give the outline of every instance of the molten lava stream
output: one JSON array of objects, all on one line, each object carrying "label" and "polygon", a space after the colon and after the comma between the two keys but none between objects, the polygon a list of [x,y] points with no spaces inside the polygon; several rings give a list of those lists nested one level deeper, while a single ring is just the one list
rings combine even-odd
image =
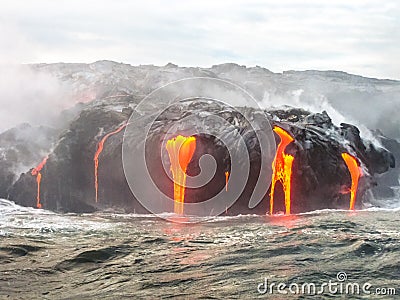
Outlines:
[{"label": "molten lava stream", "polygon": [[225,173],[225,179],[226,183],[225,186],[225,190],[228,191],[228,182],[230,173],[227,171]]},{"label": "molten lava stream", "polygon": [[347,153],[342,153],[342,157],[345,162],[348,169],[350,173],[352,182],[350,190],[351,194],[350,201],[349,210],[354,210],[355,208],[355,204],[357,193],[359,178],[361,177],[362,173],[361,169],[358,164],[357,159],[353,156]]},{"label": "molten lava stream", "polygon": [[127,122],[115,130],[106,134],[100,141],[97,145],[97,149],[94,156],[94,168],[95,188],[95,199],[97,203],[98,201],[98,172],[99,160],[99,156],[103,150],[105,141],[112,135],[119,133],[121,130],[127,126]]},{"label": "molten lava stream", "polygon": [[41,180],[42,176],[40,172],[46,163],[48,158],[49,157],[45,157],[39,165],[31,171],[31,175],[34,176],[36,176],[37,188],[36,206],[37,208],[41,208],[42,206],[40,202],[40,190]]},{"label": "molten lava stream", "polygon": [[290,135],[290,134],[283,129],[279,127],[275,126],[273,130],[278,134],[281,140],[277,148],[277,150],[272,166],[273,171],[272,178],[270,198],[270,214],[273,215],[274,204],[275,188],[277,181],[281,182],[283,188],[285,200],[285,214],[291,214],[291,183],[292,167],[294,159],[293,155],[286,154],[285,151],[286,147],[294,140]]},{"label": "molten lava stream", "polygon": [[174,213],[182,215],[183,213],[186,182],[186,175],[187,167],[192,158],[196,148],[196,138],[192,136],[191,137],[187,137],[180,135],[167,141],[166,145],[166,149],[168,153],[171,165],[170,169],[172,173],[174,184]]}]

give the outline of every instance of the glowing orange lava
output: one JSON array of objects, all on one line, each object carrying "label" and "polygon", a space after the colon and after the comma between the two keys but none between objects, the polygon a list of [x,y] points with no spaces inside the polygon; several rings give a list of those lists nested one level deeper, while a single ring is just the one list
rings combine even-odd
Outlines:
[{"label": "glowing orange lava", "polygon": [[121,130],[127,126],[127,123],[125,123],[115,130],[105,135],[100,141],[97,145],[97,149],[94,156],[94,167],[95,187],[95,199],[97,203],[98,201],[98,172],[99,160],[99,156],[101,153],[104,147],[104,144],[105,142],[110,136],[120,132]]},{"label": "glowing orange lava", "polygon": [[351,194],[350,201],[349,210],[354,210],[357,193],[359,178],[361,177],[362,173],[361,169],[358,164],[357,159],[353,156],[347,153],[342,153],[342,157],[345,162],[350,173],[352,182],[350,190]]},{"label": "glowing orange lava", "polygon": [[225,185],[225,190],[228,191],[228,182],[230,173],[227,171],[225,173],[226,184]]},{"label": "glowing orange lava", "polygon": [[178,136],[167,141],[166,145],[166,149],[168,153],[171,165],[170,171],[171,170],[174,182],[174,212],[177,214],[183,214],[183,206],[185,194],[186,180],[186,175],[187,167],[192,158],[196,148],[196,138],[192,136],[190,137],[186,137],[178,134]]},{"label": "glowing orange lava", "polygon": [[42,206],[40,202],[40,188],[41,180],[42,176],[40,172],[46,163],[48,158],[49,157],[45,157],[38,166],[31,171],[31,175],[36,176],[37,186],[36,208],[41,208]]},{"label": "glowing orange lava", "polygon": [[290,134],[283,129],[279,127],[275,126],[273,130],[278,134],[281,140],[277,148],[277,150],[272,166],[273,171],[271,188],[270,199],[270,214],[273,214],[274,204],[274,197],[276,182],[281,182],[283,188],[285,200],[285,214],[291,214],[291,182],[292,166],[294,159],[293,155],[285,154],[285,150],[288,145],[294,140]]}]

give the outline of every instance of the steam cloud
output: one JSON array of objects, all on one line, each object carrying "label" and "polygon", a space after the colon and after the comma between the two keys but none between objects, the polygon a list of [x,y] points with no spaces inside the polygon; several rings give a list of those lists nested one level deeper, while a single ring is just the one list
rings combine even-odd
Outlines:
[{"label": "steam cloud", "polygon": [[0,132],[15,126],[26,121],[32,125],[55,125],[57,122],[57,118],[60,112],[70,106],[70,100],[68,87],[61,83],[58,79],[47,73],[37,71],[26,65],[2,65],[0,68],[0,117],[1,121],[0,126]]}]

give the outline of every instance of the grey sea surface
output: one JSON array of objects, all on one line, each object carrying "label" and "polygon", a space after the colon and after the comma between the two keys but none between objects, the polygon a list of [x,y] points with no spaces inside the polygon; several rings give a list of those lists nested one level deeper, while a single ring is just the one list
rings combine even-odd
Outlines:
[{"label": "grey sea surface", "polygon": [[[291,286],[313,283],[318,287],[331,281],[339,284],[338,273],[345,273],[346,279],[342,283],[370,284],[369,295],[364,293],[348,295],[326,291],[314,299],[336,298],[357,299],[394,299],[400,295],[400,214],[398,209],[372,209],[354,212],[327,210],[298,215],[217,217],[204,219],[194,224],[180,224],[150,215],[104,213],[88,214],[59,214],[43,210],[20,207],[7,200],[0,200],[0,299],[170,299],[251,299],[258,298],[281,299],[305,299],[311,297],[306,293],[293,294],[287,289],[288,294],[281,294],[274,288],[272,293],[261,294],[265,282]],[[377,295],[377,288],[394,289],[397,295]]]}]

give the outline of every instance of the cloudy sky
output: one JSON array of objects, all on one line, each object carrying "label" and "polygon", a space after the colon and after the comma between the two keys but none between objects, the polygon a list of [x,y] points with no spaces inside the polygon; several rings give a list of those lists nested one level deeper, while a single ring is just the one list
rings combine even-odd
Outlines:
[{"label": "cloudy sky", "polygon": [[163,65],[170,62],[183,66],[206,66],[226,62],[234,62],[250,66],[261,65],[275,72],[286,70],[331,69],[340,70],[371,77],[400,79],[400,5],[397,0],[286,0],[272,1],[237,0],[225,1],[211,0],[193,1],[171,0],[167,1],[89,0],[38,0],[34,1],[4,0],[0,12],[0,63],[64,62],[89,62],[106,59],[133,64],[148,64]]}]

